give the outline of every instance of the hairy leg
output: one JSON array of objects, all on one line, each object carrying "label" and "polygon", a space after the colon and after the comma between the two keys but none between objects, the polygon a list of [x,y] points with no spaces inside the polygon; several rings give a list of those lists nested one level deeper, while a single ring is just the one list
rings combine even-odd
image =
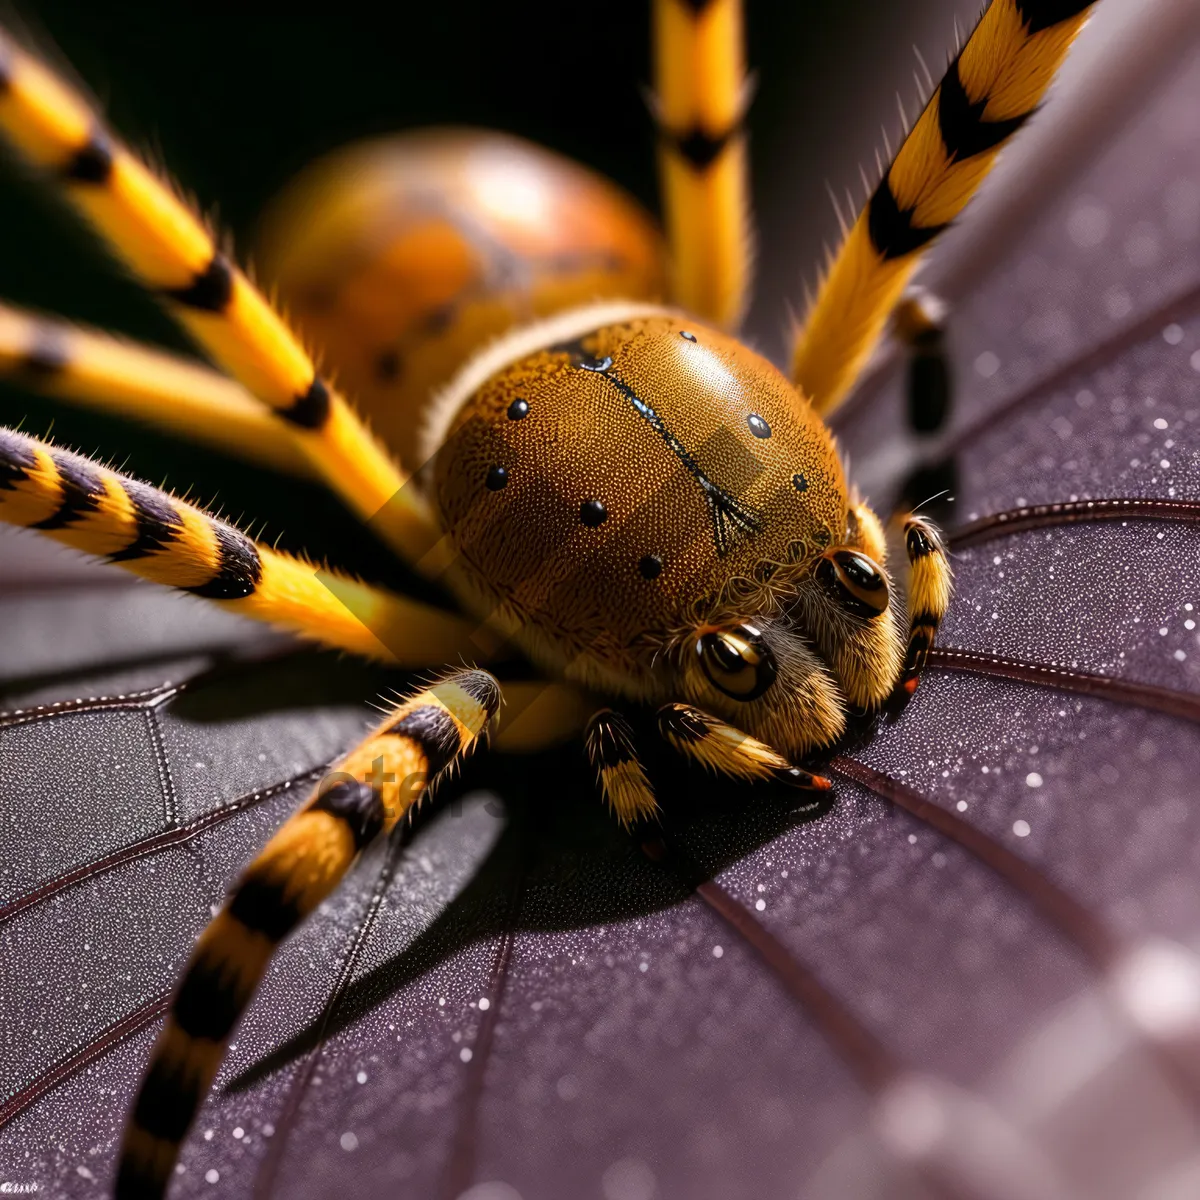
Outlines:
[{"label": "hairy leg", "polygon": [[165,1193],[179,1148],[223,1058],[228,1039],[256,989],[278,944],[335,889],[365,847],[386,834],[420,801],[432,784],[479,740],[500,703],[497,681],[482,670],[455,673],[400,704],[319,786],[310,801],[281,827],[246,871],[223,908],[200,937],[153,1053],[127,1127],[117,1174],[116,1195],[121,1199],[160,1197]]},{"label": "hairy leg", "polygon": [[136,420],[189,440],[201,441],[255,463],[297,475],[313,478],[313,465],[291,439],[280,437],[277,420],[237,383],[206,366],[107,334],[0,304],[0,376],[40,394],[113,415]]},{"label": "hairy leg", "polygon": [[117,473],[91,460],[14,431],[0,428],[0,521],[35,530],[75,548],[106,559],[139,576],[205,598],[223,608],[300,634],[320,643],[372,658],[412,667],[463,657],[485,657],[498,651],[498,644],[456,615],[386,591],[259,544],[234,527],[165,492]]},{"label": "hairy leg", "polygon": [[318,373],[310,355],[250,279],[219,249],[209,229],[171,188],[115,137],[79,93],[0,30],[0,131],[24,160],[50,177],[137,279],[161,299],[171,314],[205,350],[257,399],[274,422],[279,437],[292,442],[322,480],[409,561],[420,566],[436,540],[436,530],[421,498],[338,392]]},{"label": "hairy leg", "polygon": [[839,249],[798,334],[793,352],[792,375],[797,388],[824,414],[835,408],[854,384],[929,244],[958,216],[990,170],[1002,146],[1038,108],[1071,43],[1083,25],[1095,0],[991,0],[974,31],[950,66]]},{"label": "hairy leg", "polygon": [[655,73],[654,112],[660,132],[659,171],[664,213],[672,260],[672,300],[697,316],[723,328],[737,329],[748,299],[753,263],[753,233],[750,209],[746,139],[742,125],[749,92],[744,61],[741,0],[712,0],[704,5],[681,0],[653,0],[653,38]]},{"label": "hairy leg", "polygon": [[902,522],[908,565],[907,593],[908,597],[909,631],[900,686],[908,695],[915,691],[921,671],[924,667],[941,621],[949,607],[953,582],[951,568],[938,530],[928,521],[911,513]]},{"label": "hairy leg", "polygon": [[694,706],[680,703],[664,705],[658,712],[658,727],[663,738],[676,752],[699,763],[713,773],[746,781],[776,781],[805,789],[828,790],[831,785],[828,779],[794,766],[764,743]]},{"label": "hairy leg", "polygon": [[602,795],[619,822],[626,828],[657,818],[658,809],[653,790],[638,756],[632,730],[625,718],[610,709],[603,709],[594,714],[587,727],[585,739],[589,760],[595,768]]}]

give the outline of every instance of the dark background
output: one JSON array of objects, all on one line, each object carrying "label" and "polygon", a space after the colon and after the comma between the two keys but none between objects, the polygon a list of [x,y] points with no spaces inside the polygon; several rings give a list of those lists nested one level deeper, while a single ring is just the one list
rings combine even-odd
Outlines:
[{"label": "dark background", "polygon": [[[73,71],[128,140],[157,157],[233,238],[244,260],[253,244],[255,219],[266,201],[309,159],[359,136],[438,123],[476,124],[512,131],[566,153],[609,175],[653,208],[656,204],[652,131],[643,96],[649,77],[649,4],[624,1],[600,5],[506,6],[478,3],[395,4],[378,10],[350,4],[295,7],[141,3],[81,5],[75,0],[9,6],[2,19],[59,68]],[[789,310],[796,311],[825,241],[838,235],[825,183],[860,194],[858,164],[873,164],[882,124],[894,139],[899,127],[896,93],[916,112],[915,43],[936,75],[954,44],[954,18],[966,29],[978,11],[974,0],[799,1],[748,5],[748,53],[758,84],[750,119],[761,275],[746,334],[771,356],[782,358]],[[170,345],[184,345],[152,303],[119,276],[88,235],[36,182],[0,163],[0,297]],[[28,430],[125,463],[129,471],[181,489],[195,483],[198,498],[265,520],[268,534],[322,553],[330,537],[346,535],[345,522],[315,493],[250,474],[146,432],[7,390],[0,394],[0,424],[24,420]]]}]

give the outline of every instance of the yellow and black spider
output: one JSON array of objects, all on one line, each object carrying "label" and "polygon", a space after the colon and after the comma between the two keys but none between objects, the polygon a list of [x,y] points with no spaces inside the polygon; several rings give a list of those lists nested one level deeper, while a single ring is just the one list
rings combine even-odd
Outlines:
[{"label": "yellow and black spider", "polygon": [[[825,420],[847,394],[890,322],[914,352],[910,396],[917,428],[939,427],[949,398],[934,307],[906,290],[923,251],[961,213],[1003,146],[1034,112],[1092,5],[1074,0],[994,0],[951,64],[832,259],[796,338],[789,379],[734,338],[748,293],[751,237],[742,120],[747,100],[737,2],[655,3],[655,91],[667,238],[623,195],[579,168],[510,138],[473,134],[413,136],[371,144],[323,163],[278,210],[266,262],[305,337],[337,368],[338,387],[184,203],[111,134],[81,97],[9,38],[0,43],[0,127],[19,154],[51,178],[228,377],[12,310],[0,313],[0,358],[50,394],[135,416],[323,482],[408,564],[444,593],[442,605],[402,596],[272,550],[182,500],[17,431],[0,432],[0,517],[169,585],[339,649],[408,667],[476,662],[403,700],[268,843],[202,938],[179,991],[132,1117],[117,1184],[119,1195],[160,1195],[233,1030],[279,942],[333,890],[366,845],[387,834],[482,735],[508,701],[494,738],[500,748],[533,749],[583,732],[604,797],[624,825],[642,827],[657,809],[624,708],[651,711],[671,748],[723,776],[825,790],[830,782],[796,764],[839,741],[851,717],[913,690],[950,599],[950,569],[936,528],[912,512],[895,519],[905,586],[890,577],[885,527],[848,485]],[[542,677],[504,681],[514,659]],[[370,431],[344,397],[353,395],[380,435]]]}]

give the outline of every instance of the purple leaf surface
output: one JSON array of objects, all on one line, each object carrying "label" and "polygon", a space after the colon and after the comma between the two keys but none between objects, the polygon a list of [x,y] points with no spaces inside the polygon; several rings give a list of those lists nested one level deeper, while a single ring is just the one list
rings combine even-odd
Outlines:
[{"label": "purple leaf surface", "polygon": [[[344,886],[279,953],[184,1149],[173,1195],[325,1197],[344,1194],[480,1200],[698,1200],[761,1197],[1179,1197],[1198,1194],[1200,937],[1200,528],[1194,520],[1117,519],[996,534],[956,553],[958,595],[940,636],[942,654],[909,706],[835,759],[836,799],[815,813],[769,790],[725,792],[677,769],[662,773],[673,853],[653,863],[611,827],[573,750],[521,763],[481,758],[403,840],[368,853]],[[367,726],[378,675],[327,654],[284,654],[249,625],[6,532],[0,599],[0,780],[0,1177],[57,1196],[97,1196],[108,1184],[120,1131],[168,995],[195,938],[239,871],[329,761]],[[1105,497],[1200,499],[1200,63],[1164,75],[1140,111],[959,302],[949,327],[960,388],[954,428],[929,454],[958,456],[957,521],[1032,504]],[[859,478],[885,504],[912,462],[897,371],[848,408],[838,433]],[[1148,707],[1139,691],[1096,696],[1087,674],[1170,690],[1177,716]],[[1019,661],[1032,683],[996,676],[987,656]],[[984,656],[973,671],[955,670],[955,649]]]}]

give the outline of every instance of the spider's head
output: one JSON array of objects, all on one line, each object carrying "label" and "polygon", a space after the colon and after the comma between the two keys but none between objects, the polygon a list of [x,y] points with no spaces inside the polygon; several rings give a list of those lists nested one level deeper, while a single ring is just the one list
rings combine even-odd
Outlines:
[{"label": "spider's head", "polygon": [[860,546],[843,544],[823,550],[811,564],[759,604],[733,604],[678,637],[672,659],[680,695],[759,739],[793,760],[836,739],[843,731],[849,710],[874,708],[891,694],[901,673],[904,645],[890,581],[884,568]]},{"label": "spider's head", "polygon": [[832,434],[776,367],[734,339],[671,312],[626,304],[575,312],[509,336],[467,367],[446,395],[429,431],[430,481],[440,518],[458,553],[451,581],[471,608],[494,621],[537,662],[603,691],[646,701],[693,700],[789,754],[836,737],[848,705],[873,704],[888,694],[900,668],[900,644],[881,557],[878,523],[850,499]]}]

